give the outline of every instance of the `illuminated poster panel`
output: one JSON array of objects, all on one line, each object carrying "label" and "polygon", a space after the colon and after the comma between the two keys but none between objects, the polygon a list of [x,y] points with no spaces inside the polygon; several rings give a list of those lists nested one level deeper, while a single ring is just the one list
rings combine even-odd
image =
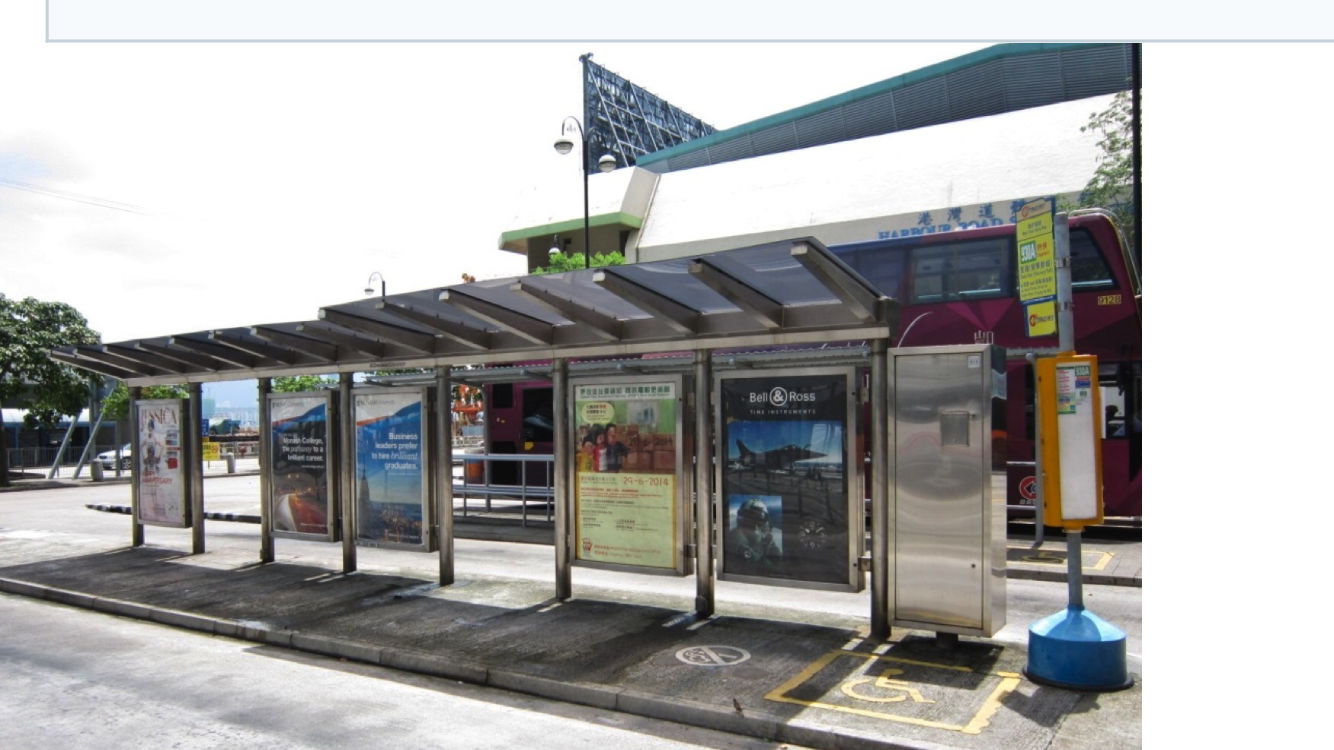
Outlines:
[{"label": "illuminated poster panel", "polygon": [[853,371],[846,368],[812,368],[781,375],[719,376],[716,402],[720,409],[720,425],[717,431],[721,509],[718,528],[721,565],[719,578],[777,585],[860,590],[862,579],[855,563],[861,552],[863,516],[859,498],[854,498],[849,488],[861,489],[856,464],[850,460],[856,421],[850,396]]},{"label": "illuminated poster panel", "polygon": [[354,392],[356,459],[355,470],[357,543],[372,546],[399,547],[426,550],[428,543],[426,531],[426,473],[423,429],[427,423],[425,389],[390,389]]},{"label": "illuminated poster panel", "polygon": [[274,535],[331,541],[336,540],[338,528],[334,484],[332,426],[333,394],[327,393],[273,394],[269,396],[269,428],[271,437],[270,486],[270,516]]},{"label": "illuminated poster panel", "polygon": [[682,538],[684,534],[683,494],[681,489],[682,457],[680,396],[682,388],[680,378],[629,378],[584,381],[575,385],[574,400],[575,562],[665,573],[685,574]]},{"label": "illuminated poster panel", "polygon": [[138,523],[177,527],[190,526],[187,492],[186,450],[183,441],[186,437],[184,421],[185,401],[178,399],[136,400],[138,424],[137,447],[138,470],[134,480],[139,483]]}]

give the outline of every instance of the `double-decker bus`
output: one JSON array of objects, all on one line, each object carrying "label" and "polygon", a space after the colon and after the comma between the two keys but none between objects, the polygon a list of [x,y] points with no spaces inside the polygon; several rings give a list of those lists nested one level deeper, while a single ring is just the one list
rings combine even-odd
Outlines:
[{"label": "double-decker bus", "polygon": [[[1023,307],[1018,298],[1014,225],[1005,225],[830,247],[834,253],[884,293],[900,302],[900,321],[890,346],[917,346],[994,343],[1007,349],[1008,505],[1017,510],[1034,504],[1035,414],[1033,364],[1026,355],[1057,352],[1057,336],[1028,338]],[[1074,213],[1069,220],[1076,353],[1097,355],[1104,407],[1102,456],[1106,516],[1141,517],[1141,337],[1140,282],[1137,268],[1112,220],[1103,212]],[[552,393],[547,381],[488,386],[486,409],[490,454],[552,452]],[[495,480],[506,483],[518,480],[519,463],[494,468]],[[527,476],[527,483],[546,482],[548,476]]]},{"label": "double-decker bus", "polygon": [[[1057,336],[1029,338],[1017,289],[1015,227],[1008,225],[830,247],[844,262],[901,304],[899,325],[891,346],[952,345],[988,341],[1006,348],[1009,358],[1007,370],[1008,480],[1009,506],[1032,506],[1035,495],[1034,475],[1035,423],[1033,366],[1025,354],[1057,351]],[[1097,356],[1103,408],[1102,447],[1105,515],[1141,517],[1141,290],[1138,269],[1116,226],[1104,212],[1075,212],[1069,220],[1075,352]]]}]

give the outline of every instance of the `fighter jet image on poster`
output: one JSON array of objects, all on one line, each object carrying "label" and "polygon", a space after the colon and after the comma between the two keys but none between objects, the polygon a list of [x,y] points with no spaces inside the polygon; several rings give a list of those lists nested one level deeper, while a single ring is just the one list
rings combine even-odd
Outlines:
[{"label": "fighter jet image on poster", "polygon": [[825,457],[826,453],[814,451],[792,444],[766,451],[758,452],[750,450],[742,441],[738,439],[736,445],[740,455],[738,462],[742,467],[789,471],[799,463],[804,463],[810,459]]}]

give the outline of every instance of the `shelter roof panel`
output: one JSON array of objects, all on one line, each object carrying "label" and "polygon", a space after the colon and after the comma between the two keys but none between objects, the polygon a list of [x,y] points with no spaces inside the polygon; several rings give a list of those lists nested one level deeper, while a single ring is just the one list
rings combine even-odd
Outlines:
[{"label": "shelter roof panel", "polygon": [[568,358],[645,357],[668,351],[684,352],[742,346],[773,347],[889,336],[895,306],[815,240],[806,238],[726,251],[698,257],[431,288],[327,306],[315,320],[262,324],[52,351],[54,359],[126,380],[132,385],[412,367],[448,367]]}]

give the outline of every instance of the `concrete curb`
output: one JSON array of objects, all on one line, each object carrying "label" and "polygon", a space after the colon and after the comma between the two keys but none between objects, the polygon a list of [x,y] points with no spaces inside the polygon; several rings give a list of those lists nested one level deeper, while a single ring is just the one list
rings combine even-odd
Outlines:
[{"label": "concrete curb", "polygon": [[832,729],[789,723],[756,707],[739,711],[599,685],[565,682],[509,670],[490,669],[470,661],[436,653],[379,647],[367,643],[279,628],[257,621],[232,620],[103,597],[1,577],[0,592],[18,595],[204,633],[280,647],[435,677],[512,691],[549,699],[779,742],[844,750],[937,750],[941,746],[888,740]]}]

